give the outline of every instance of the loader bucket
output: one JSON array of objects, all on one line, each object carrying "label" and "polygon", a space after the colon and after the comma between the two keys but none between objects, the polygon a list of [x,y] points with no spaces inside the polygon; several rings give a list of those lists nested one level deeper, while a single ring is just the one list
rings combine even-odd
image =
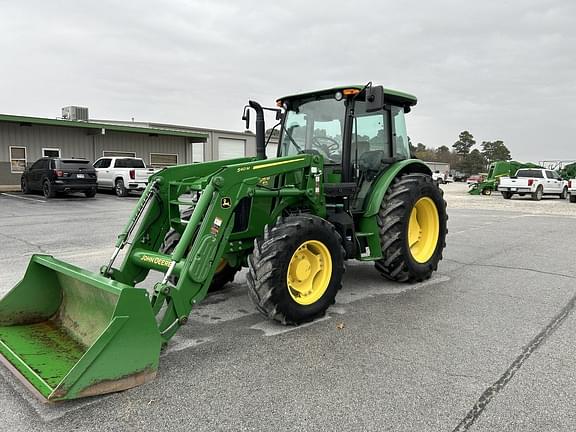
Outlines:
[{"label": "loader bucket", "polygon": [[84,397],[118,391],[140,385],[153,379],[157,371],[161,346],[161,337],[150,304],[146,290],[132,287],[76,267],[45,255],[33,255],[24,277],[0,302],[0,360],[43,400],[54,401]]}]

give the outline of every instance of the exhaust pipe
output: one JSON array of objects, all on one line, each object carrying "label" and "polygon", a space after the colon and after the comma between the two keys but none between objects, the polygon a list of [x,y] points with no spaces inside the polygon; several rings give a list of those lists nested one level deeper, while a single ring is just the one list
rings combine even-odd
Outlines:
[{"label": "exhaust pipe", "polygon": [[256,155],[258,159],[267,159],[266,155],[265,146],[265,124],[263,110],[262,106],[258,102],[250,100],[248,105],[255,110],[256,114]]}]

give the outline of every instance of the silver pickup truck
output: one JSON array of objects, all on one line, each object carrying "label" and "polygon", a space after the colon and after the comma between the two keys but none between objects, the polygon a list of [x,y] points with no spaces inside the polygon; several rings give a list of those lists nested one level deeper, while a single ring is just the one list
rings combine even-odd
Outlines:
[{"label": "silver pickup truck", "polygon": [[551,170],[532,168],[524,168],[518,170],[514,176],[510,177],[501,177],[499,181],[498,188],[504,198],[509,199],[516,194],[522,196],[530,194],[533,200],[539,201],[545,195],[556,195],[563,199],[567,199],[568,190],[568,186],[567,182],[563,180],[557,172]]}]

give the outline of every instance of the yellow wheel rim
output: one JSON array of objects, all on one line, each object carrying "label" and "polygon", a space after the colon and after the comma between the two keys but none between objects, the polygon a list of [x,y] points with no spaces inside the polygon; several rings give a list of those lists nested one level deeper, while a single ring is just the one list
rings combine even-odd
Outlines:
[{"label": "yellow wheel rim", "polygon": [[287,285],[290,295],[296,303],[303,305],[309,305],[314,303],[322,297],[328,287],[331,278],[332,270],[332,261],[330,253],[328,249],[322,242],[315,240],[310,240],[301,244],[294,253],[288,265],[287,274]]},{"label": "yellow wheel rim", "polygon": [[439,234],[439,217],[437,208],[434,202],[429,197],[421,197],[415,204],[411,212],[408,229],[408,241],[411,254],[414,260],[419,263],[425,263],[433,256],[438,242]]}]

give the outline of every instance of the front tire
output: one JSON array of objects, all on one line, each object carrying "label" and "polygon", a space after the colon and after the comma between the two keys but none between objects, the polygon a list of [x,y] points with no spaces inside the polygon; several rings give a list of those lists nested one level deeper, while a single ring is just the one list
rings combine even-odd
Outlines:
[{"label": "front tire", "polygon": [[446,203],[443,198],[443,192],[434,183],[429,175],[415,173],[398,176],[393,182],[383,199],[378,217],[378,223],[380,227],[380,240],[383,257],[375,262],[375,266],[382,276],[390,280],[401,282],[419,282],[429,278],[437,268],[444,248],[447,229]]},{"label": "front tire", "polygon": [[492,189],[489,187],[482,189],[482,195],[488,196],[492,195]]},{"label": "front tire", "polygon": [[341,238],[333,225],[321,218],[311,215],[280,217],[275,226],[266,230],[264,238],[255,240],[254,250],[248,261],[249,271],[247,278],[250,297],[261,314],[284,324],[299,324],[311,321],[324,315],[326,311],[335,301],[336,294],[341,287],[341,282],[344,271],[344,258],[345,254]]}]

